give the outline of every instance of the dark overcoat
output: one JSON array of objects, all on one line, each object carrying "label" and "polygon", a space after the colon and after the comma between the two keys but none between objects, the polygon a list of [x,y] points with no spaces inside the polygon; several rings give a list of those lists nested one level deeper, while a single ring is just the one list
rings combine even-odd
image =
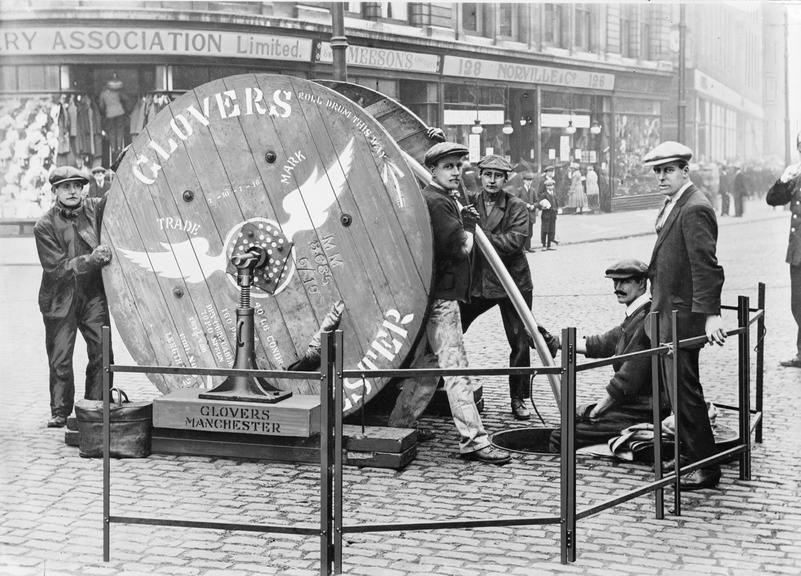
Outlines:
[{"label": "dark overcoat", "polygon": [[[483,194],[472,196],[471,201],[475,206],[480,216],[480,225],[521,292],[532,291],[533,287],[529,265],[524,251],[529,235],[529,217],[526,205],[523,201],[504,191],[500,191],[497,196],[497,200],[488,213]],[[486,298],[506,298],[507,294],[494,272],[480,251],[475,250],[472,278],[472,296]]]},{"label": "dark overcoat", "polygon": [[766,200],[769,205],[776,206],[780,206],[789,203],[791,215],[790,224],[790,230],[786,258],[786,262],[793,266],[801,266],[801,175],[785,183],[780,180],[776,181],[767,193]]}]

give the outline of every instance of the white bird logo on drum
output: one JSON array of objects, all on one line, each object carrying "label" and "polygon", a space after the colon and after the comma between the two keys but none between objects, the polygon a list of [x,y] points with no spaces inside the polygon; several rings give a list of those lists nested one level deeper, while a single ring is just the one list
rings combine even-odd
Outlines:
[{"label": "white bird logo on drum", "polygon": [[[261,279],[267,284],[278,285],[271,293],[275,294],[284,289],[294,273],[294,261],[289,267],[285,266],[290,256],[292,243],[296,234],[317,229],[327,221],[331,208],[345,188],[353,160],[354,142],[352,137],[344,150],[321,176],[316,165],[310,176],[299,186],[286,195],[282,202],[282,208],[289,218],[282,224],[269,219],[258,217],[243,221],[231,228],[226,235],[222,251],[218,254],[209,254],[210,243],[205,237],[195,237],[185,241],[174,243],[160,242],[161,252],[145,252],[116,248],[128,259],[142,268],[153,271],[162,278],[173,279],[183,278],[187,283],[199,283],[205,281],[215,272],[225,272],[235,251],[243,251],[252,246],[258,245],[266,248],[271,260]],[[256,286],[261,285],[257,278]],[[247,233],[242,231],[247,227]]]}]

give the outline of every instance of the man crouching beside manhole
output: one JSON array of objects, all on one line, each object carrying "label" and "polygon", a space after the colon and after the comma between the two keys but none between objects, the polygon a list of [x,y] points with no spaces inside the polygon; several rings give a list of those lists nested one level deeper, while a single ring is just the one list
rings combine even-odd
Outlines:
[{"label": "man crouching beside manhole", "polygon": [[[467,147],[447,141],[433,145],[426,153],[424,161],[433,181],[422,190],[430,215],[433,237],[435,274],[425,335],[432,354],[427,354],[428,359],[415,360],[413,367],[421,367],[420,363],[435,364],[440,368],[467,368],[468,362],[463,340],[459,303],[467,301],[470,293],[470,254],[473,246],[475,226],[480,216],[473,207],[460,208],[453,194],[458,192],[462,159],[468,152]],[[460,437],[459,446],[460,456],[465,459],[500,464],[509,463],[510,453],[491,445],[476,405],[470,380],[467,376],[445,376],[444,385],[454,421]],[[388,424],[394,427],[413,428],[433,396],[437,386],[437,378],[405,379]],[[423,349],[425,341],[417,345]]]},{"label": "man crouching beside manhole", "polygon": [[[613,362],[614,374],[606,387],[604,395],[597,401],[578,407],[575,436],[576,448],[603,443],[614,437],[619,436],[622,430],[636,424],[652,421],[652,373],[650,356]],[[625,259],[606,269],[605,275],[612,280],[617,301],[626,306],[623,323],[604,334],[585,337],[584,342],[577,342],[576,352],[591,358],[606,358],[646,350],[651,347],[645,328],[645,321],[650,309],[650,298],[647,292],[647,265],[639,260]],[[551,452],[560,452],[561,429],[551,432],[549,447]],[[667,417],[671,411],[666,396],[660,392],[660,419]]]}]

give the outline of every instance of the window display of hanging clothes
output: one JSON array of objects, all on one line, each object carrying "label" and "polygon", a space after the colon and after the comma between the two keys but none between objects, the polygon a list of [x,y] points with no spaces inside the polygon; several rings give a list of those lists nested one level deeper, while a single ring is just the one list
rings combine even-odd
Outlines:
[{"label": "window display of hanging clothes", "polygon": [[123,95],[121,91],[123,85],[120,80],[113,78],[107,82],[99,97],[99,105],[102,116],[103,129],[106,133],[108,139],[110,155],[112,159],[122,150],[125,144],[127,121]]}]

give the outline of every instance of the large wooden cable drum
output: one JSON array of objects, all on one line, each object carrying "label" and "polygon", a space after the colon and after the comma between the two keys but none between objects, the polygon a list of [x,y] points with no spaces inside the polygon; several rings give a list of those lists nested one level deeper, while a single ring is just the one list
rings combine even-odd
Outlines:
[{"label": "large wooden cable drum", "polygon": [[[250,297],[255,313],[257,367],[264,369],[284,369],[300,358],[324,317],[340,300],[344,302],[342,321],[346,369],[398,368],[406,360],[423,325],[432,278],[432,238],[426,203],[400,149],[380,124],[351,100],[319,84],[288,76],[253,74],[224,78],[190,90],[161,111],[132,144],[118,170],[103,218],[102,241],[113,248],[113,261],[103,272],[110,309],[120,336],[136,362],[147,365],[231,368],[235,354],[235,313],[240,297],[230,257],[258,245],[269,252],[268,266],[257,273]],[[182,388],[209,389],[223,378],[157,374],[152,380],[163,393]],[[345,414],[353,411],[379,391],[385,380],[347,380]],[[319,393],[319,383],[284,379],[269,383],[279,389],[308,394]]]}]

